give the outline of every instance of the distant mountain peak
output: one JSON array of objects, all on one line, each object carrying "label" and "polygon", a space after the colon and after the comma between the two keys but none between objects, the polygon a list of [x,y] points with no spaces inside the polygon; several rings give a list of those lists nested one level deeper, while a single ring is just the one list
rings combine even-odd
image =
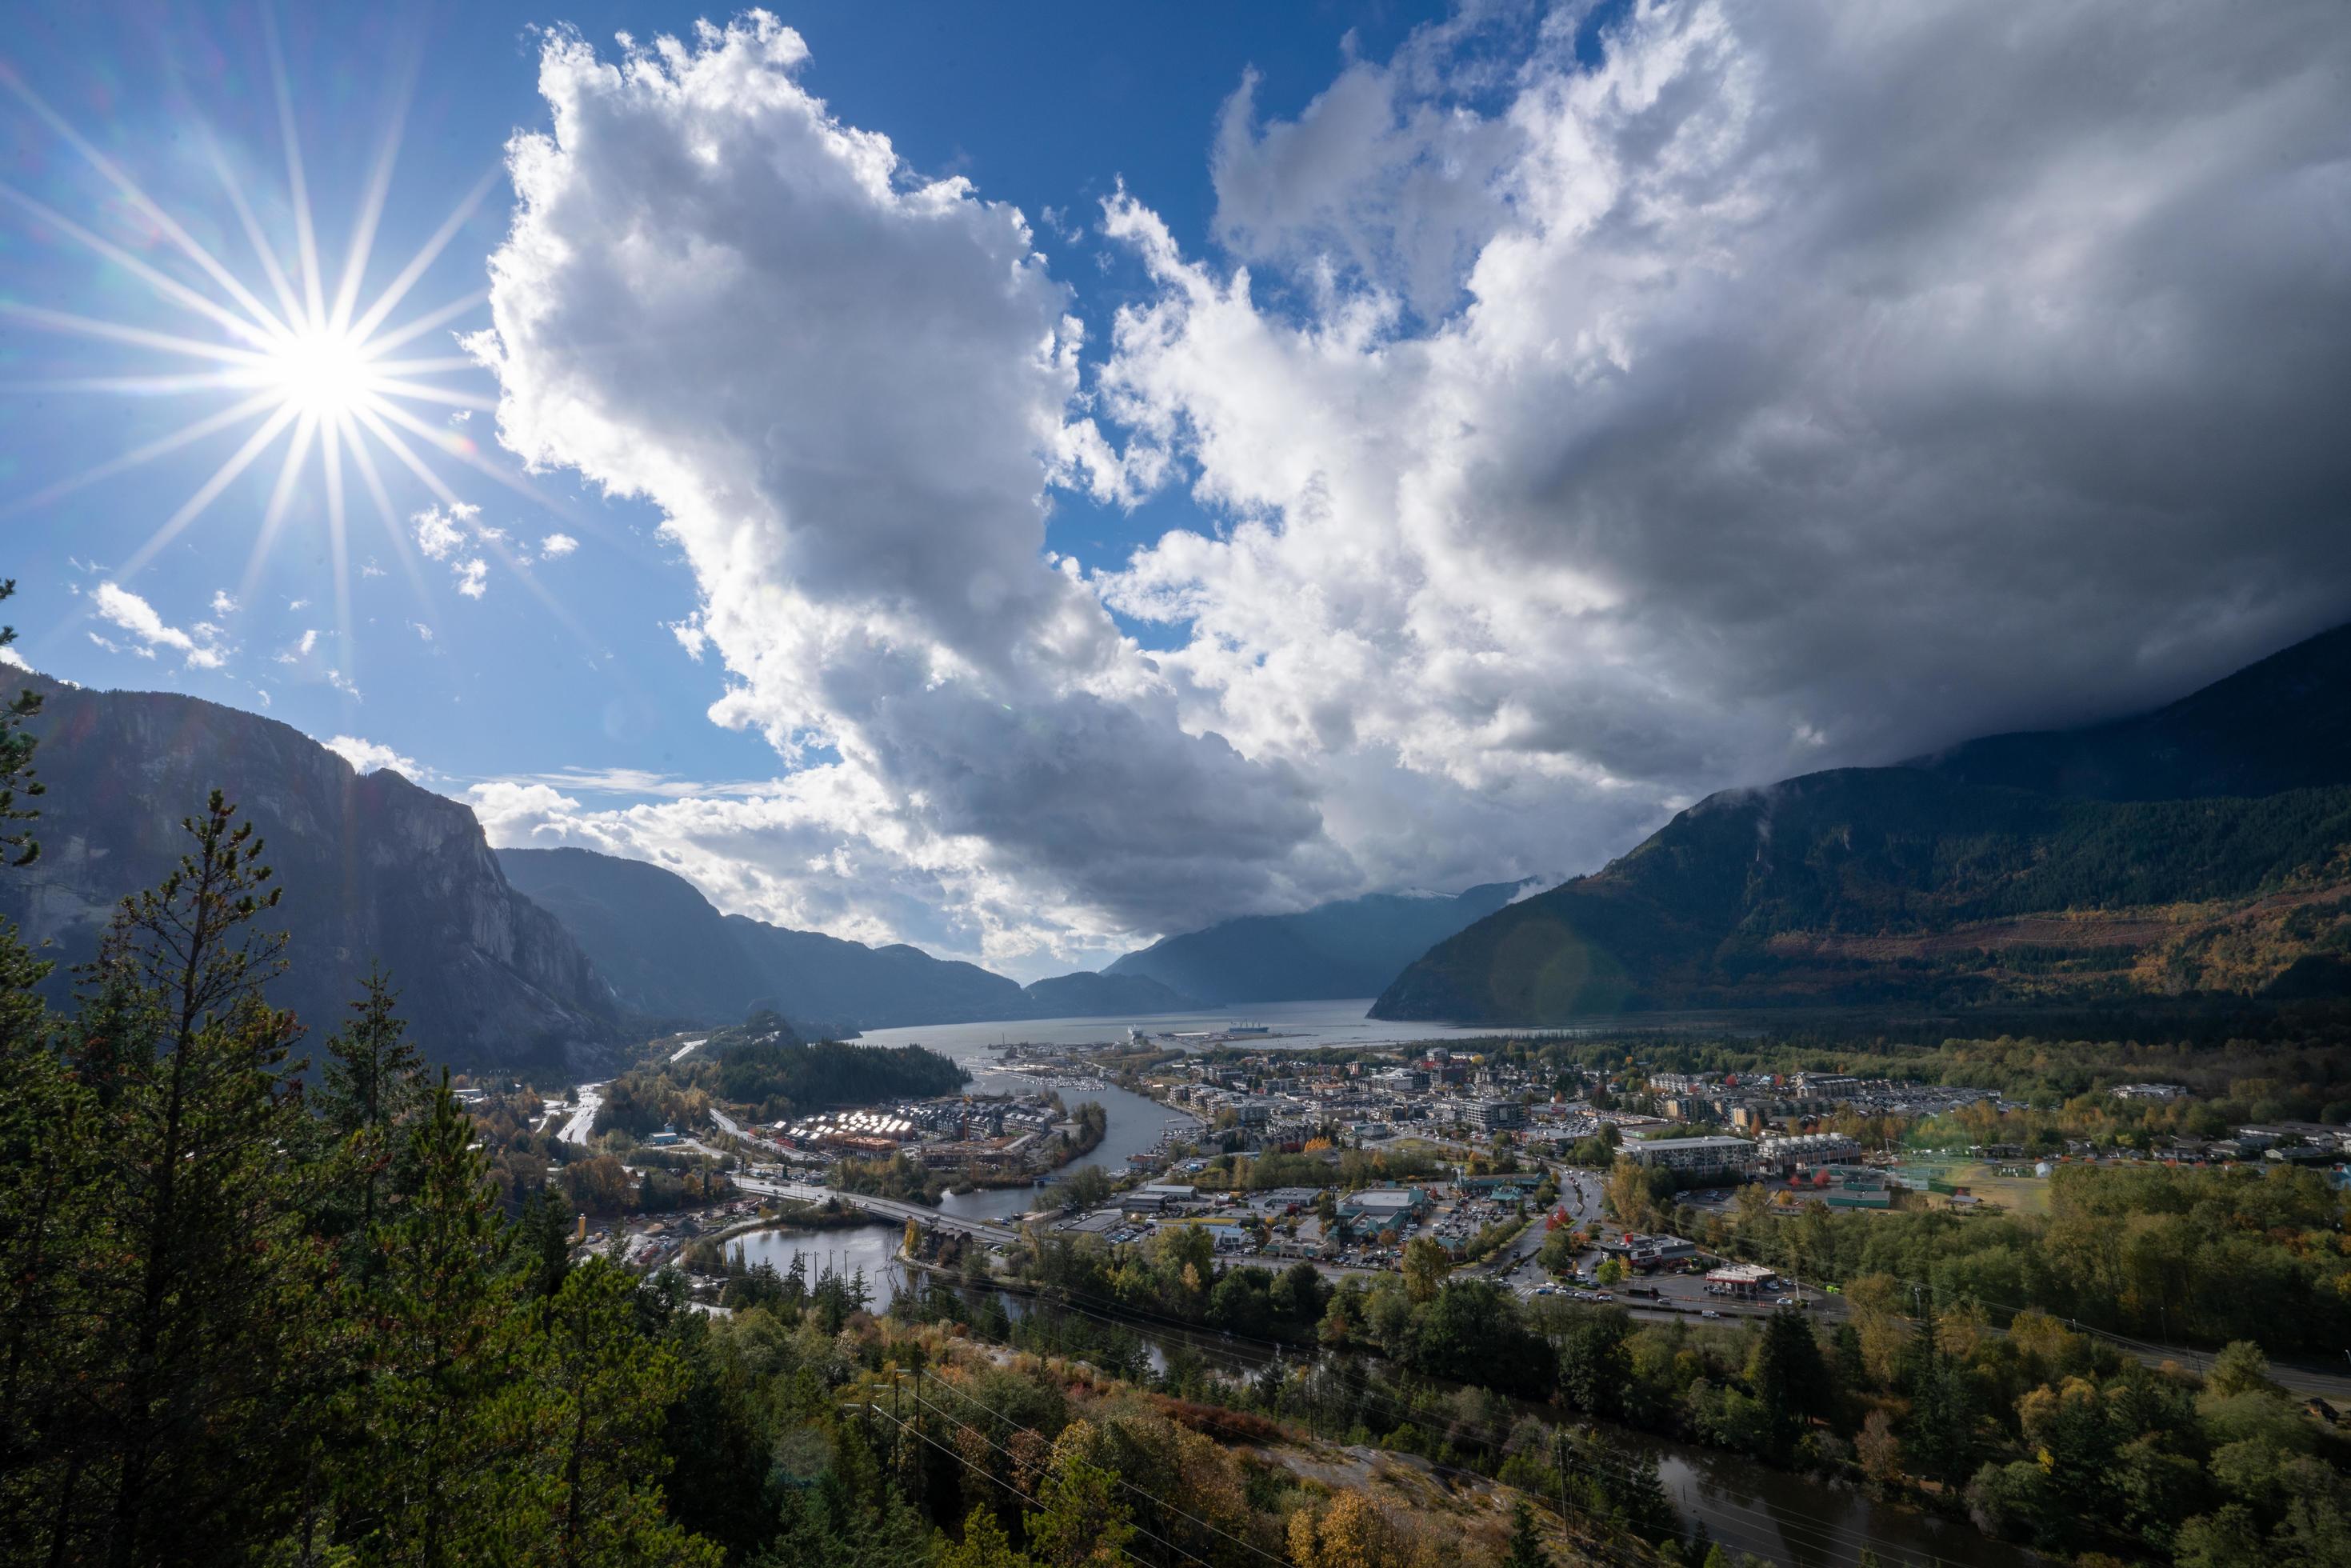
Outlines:
[{"label": "distant mountain peak", "polygon": [[1430,946],[1504,905],[1531,880],[1483,884],[1452,894],[1420,889],[1367,894],[1288,915],[1239,916],[1196,931],[1166,937],[1106,966],[1107,975],[1142,977],[1213,1006],[1280,1001],[1347,998],[1377,995],[1403,967]]},{"label": "distant mountain peak", "polygon": [[1990,737],[1894,768],[1837,769],[1708,796],[1601,871],[1509,904],[1436,945],[1404,970],[1374,1006],[1374,1017],[1530,1025],[1625,1010],[1780,1005],[2099,1004],[2156,997],[2351,994],[2351,627],[2319,635],[2151,713],[2072,730]]},{"label": "distant mountain peak", "polygon": [[874,946],[719,912],[687,880],[660,866],[578,848],[499,851],[512,881],[561,920],[611,980],[623,1005],[650,1019],[692,1025],[732,1023],[757,1003],[773,1006],[808,1033],[844,1033],[887,1027],[1182,1010],[1191,999],[1150,981],[1078,973],[1025,987],[972,963],[937,957],[905,942]]}]

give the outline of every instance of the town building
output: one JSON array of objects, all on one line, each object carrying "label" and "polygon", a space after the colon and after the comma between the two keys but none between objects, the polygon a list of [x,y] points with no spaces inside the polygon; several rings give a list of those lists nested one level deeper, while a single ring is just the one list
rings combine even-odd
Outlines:
[{"label": "town building", "polygon": [[1386,1187],[1364,1189],[1343,1197],[1337,1206],[1337,1217],[1360,1228],[1377,1229],[1397,1227],[1416,1221],[1428,1208],[1430,1200],[1426,1191],[1416,1187]]},{"label": "town building", "polygon": [[1837,1132],[1761,1138],[1756,1148],[1757,1164],[1786,1171],[1799,1165],[1816,1166],[1858,1160],[1862,1152],[1855,1139]]},{"label": "town building", "polygon": [[1743,1175],[1754,1161],[1757,1145],[1744,1139],[1726,1135],[1630,1141],[1621,1146],[1620,1155],[1645,1167],[1667,1169],[1698,1176]]},{"label": "town building", "polygon": [[1516,1101],[1497,1099],[1480,1102],[1472,1109],[1476,1123],[1482,1130],[1489,1132],[1522,1127],[1525,1124],[1525,1107]]},{"label": "town building", "polygon": [[1799,1208],[1807,1203],[1819,1202],[1832,1209],[1865,1208],[1884,1209],[1892,1207],[1896,1185],[1885,1171],[1866,1166],[1844,1165],[1825,1165],[1798,1172],[1782,1189],[1773,1194],[1775,1204],[1783,1208]]},{"label": "town building", "polygon": [[1779,1281],[1775,1271],[1762,1264],[1729,1263],[1713,1270],[1706,1277],[1706,1288],[1709,1293],[1750,1299],[1767,1295],[1778,1288]]}]

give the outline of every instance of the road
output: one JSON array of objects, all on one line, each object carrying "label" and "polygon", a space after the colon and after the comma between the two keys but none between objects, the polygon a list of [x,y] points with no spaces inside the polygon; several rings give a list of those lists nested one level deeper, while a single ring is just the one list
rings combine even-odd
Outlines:
[{"label": "road", "polygon": [[603,1099],[601,1091],[605,1086],[601,1082],[580,1085],[577,1109],[561,1130],[560,1138],[563,1142],[584,1146],[591,1134],[596,1116]]},{"label": "road", "polygon": [[[1514,1290],[1531,1290],[1549,1277],[1534,1260],[1548,1234],[1548,1227],[1540,1219],[1501,1254],[1479,1270]],[[1555,1207],[1567,1211],[1568,1224],[1579,1226],[1600,1216],[1602,1205],[1602,1183],[1600,1177],[1569,1166],[1549,1166],[1558,1186],[1559,1197]]]},{"label": "road", "polygon": [[[831,1197],[884,1218],[907,1219],[996,1242],[1017,1240],[1016,1230],[1000,1223],[945,1215],[919,1205],[807,1185],[737,1176],[736,1184],[747,1190],[817,1203]],[[1535,1260],[1547,1231],[1540,1220],[1499,1256],[1469,1271],[1525,1293],[1549,1278]],[[1710,1306],[1727,1319],[1768,1315],[1771,1307],[1741,1307],[1697,1295],[1697,1281],[1662,1275],[1653,1281],[1677,1296],[1687,1291],[1693,1298],[1681,1307],[1639,1304],[1620,1295],[1618,1302],[1638,1320],[1684,1321]],[[2274,1363],[2271,1375],[2296,1395],[2323,1396],[2339,1405],[2351,1405],[2351,1373],[2335,1373],[2310,1364]],[[1602,1177],[1570,1167],[1553,1167],[1569,1223],[1581,1225],[1602,1215]],[[2178,1347],[2129,1345],[2126,1352],[2152,1366],[2170,1360],[2200,1371],[2210,1363],[2210,1354]],[[582,1085],[580,1109],[563,1131],[566,1141],[583,1144],[600,1102],[599,1085]],[[712,1117],[726,1133],[781,1155],[784,1152],[716,1109]],[[1842,1315],[1842,1301],[1834,1296],[1816,1297],[1809,1286],[1803,1293],[1826,1322]],[[1323,1264],[1326,1276],[1339,1278],[1362,1272]]]}]

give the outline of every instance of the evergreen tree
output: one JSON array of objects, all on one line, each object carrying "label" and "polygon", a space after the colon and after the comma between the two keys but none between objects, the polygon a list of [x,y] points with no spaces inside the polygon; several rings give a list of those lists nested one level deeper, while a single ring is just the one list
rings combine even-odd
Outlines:
[{"label": "evergreen tree", "polygon": [[252,923],[278,901],[259,842],[216,790],[201,816],[183,822],[193,846],[162,887],[124,902],[109,934],[97,1003],[75,1032],[85,1043],[113,1030],[99,1055],[118,1077],[102,1122],[93,1125],[94,1209],[68,1268],[85,1294],[89,1330],[46,1347],[79,1406],[47,1462],[55,1514],[46,1542],[58,1556],[131,1563],[164,1558],[231,1558],[277,1534],[297,1505],[283,1477],[306,1470],[304,1426],[323,1365],[319,1270],[301,1223],[321,1174],[294,1155],[309,1144],[301,1097],[287,1056],[298,1027],[262,1001],[261,985],[280,969],[283,937],[257,933]]},{"label": "evergreen tree", "polygon": [[551,1185],[541,1187],[524,1204],[514,1250],[525,1274],[525,1291],[531,1301],[543,1304],[553,1302],[569,1271],[575,1221],[559,1190]]},{"label": "evergreen tree", "polygon": [[658,1442],[664,1412],[684,1385],[676,1355],[639,1333],[631,1276],[601,1257],[569,1271],[551,1304],[545,1326],[532,1337],[529,1364],[509,1397],[509,1416],[527,1424],[536,1472],[528,1487],[533,1508],[543,1514],[548,1562],[560,1568],[601,1568],[604,1564],[717,1563],[719,1552],[665,1518],[659,1482],[667,1462]]},{"label": "evergreen tree", "polygon": [[351,1017],[325,1044],[325,1061],[313,1109],[329,1135],[348,1145],[356,1140],[372,1158],[356,1169],[368,1179],[357,1185],[360,1204],[359,1234],[368,1236],[380,1214],[394,1154],[406,1152],[407,1140],[394,1136],[396,1130],[424,1111],[432,1097],[421,1055],[407,1035],[405,1022],[397,1015],[398,995],[380,964],[363,977],[361,996],[349,1005]]},{"label": "evergreen tree", "polygon": [[403,1172],[413,1145],[400,1130],[423,1109],[429,1097],[422,1061],[396,1012],[397,997],[381,966],[371,968],[344,1028],[327,1040],[326,1060],[314,1105],[320,1137],[330,1146],[339,1167],[321,1222],[328,1234],[347,1237],[347,1267],[363,1277],[376,1267],[381,1257],[375,1232],[404,1188],[413,1188],[413,1173]]},{"label": "evergreen tree", "polygon": [[96,1114],[87,1095],[47,1048],[40,1009],[31,988],[49,967],[31,958],[11,929],[0,925],[0,1562],[16,1560],[52,1529],[64,1470],[59,1457],[82,1410],[68,1370],[90,1361],[86,1345],[96,1326],[78,1266],[92,1229],[96,1146],[89,1129]]},{"label": "evergreen tree", "polygon": [[1944,1480],[1958,1481],[1973,1472],[1975,1451],[1972,1406],[1963,1373],[1940,1345],[1934,1312],[1922,1312],[1919,1332],[1906,1353],[1904,1373],[1912,1407],[1903,1440],[1917,1469]]},{"label": "evergreen tree", "polygon": [[470,1121],[458,1106],[444,1079],[406,1138],[416,1189],[397,1218],[376,1225],[369,1239],[375,1260],[359,1291],[359,1314],[373,1327],[365,1377],[354,1395],[360,1441],[340,1489],[341,1533],[383,1561],[426,1565],[497,1559],[507,1534],[507,1514],[527,1479],[505,1451],[493,1420],[500,1390],[512,1378],[523,1326],[514,1282],[499,1268],[511,1238],[499,1216]]},{"label": "evergreen tree", "polygon": [[1797,1309],[1782,1307],[1768,1318],[1747,1368],[1750,1387],[1760,1406],[1773,1454],[1784,1456],[1793,1448],[1808,1417],[1820,1411],[1828,1387],[1826,1364],[1810,1323]]},{"label": "evergreen tree", "polygon": [[748,1558],[775,1532],[780,1519],[768,1486],[775,1439],[774,1420],[741,1357],[727,1354],[714,1340],[711,1317],[690,1310],[670,1313],[661,1334],[684,1368],[684,1387],[664,1411],[663,1449],[670,1463],[664,1489],[669,1513],[683,1526],[721,1546],[735,1562]]},{"label": "evergreen tree", "polygon": [[1533,1511],[1526,1500],[1520,1499],[1513,1504],[1510,1533],[1503,1559],[1503,1568],[1550,1568],[1551,1559],[1542,1545],[1535,1526]]},{"label": "evergreen tree", "polygon": [[[83,1412],[68,1369],[89,1364],[87,1345],[96,1323],[78,1265],[95,1228],[92,1205],[98,1192],[92,1096],[51,1048],[52,1021],[35,989],[54,969],[25,947],[14,925],[0,920],[0,1562],[28,1557],[59,1531],[58,1500],[74,1496],[76,1485],[60,1488],[60,1456]],[[28,802],[43,792],[31,769],[36,741],[23,727],[41,707],[38,695],[27,690],[0,703],[0,875],[33,862],[40,849],[27,824],[39,814]],[[15,641],[14,628],[0,625],[0,649]],[[0,601],[14,594],[14,581],[0,582]]]}]

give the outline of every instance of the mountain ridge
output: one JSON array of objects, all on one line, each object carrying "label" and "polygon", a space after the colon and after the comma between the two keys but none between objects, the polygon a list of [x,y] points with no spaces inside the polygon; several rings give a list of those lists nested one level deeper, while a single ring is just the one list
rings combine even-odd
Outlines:
[{"label": "mountain ridge", "polygon": [[1453,895],[1418,892],[1366,894],[1287,915],[1238,916],[1196,931],[1173,936],[1115,959],[1102,973],[1145,977],[1215,1006],[1376,996],[1417,954],[1500,907],[1539,879],[1479,884]]},{"label": "mountain ridge", "polygon": [[[498,850],[510,880],[561,919],[604,973],[623,1004],[651,1019],[697,1025],[736,1022],[755,1008],[768,1007],[792,1019],[802,1034],[950,1023],[1009,1021],[1047,1017],[1185,1010],[1193,999],[1148,980],[1075,973],[1026,986],[967,961],[939,958],[908,944],[875,946],[720,913],[690,882],[664,867],[573,846]],[[627,912],[639,905],[660,910],[659,922],[629,919]]]},{"label": "mountain ridge", "polygon": [[2010,732],[1978,738],[1896,764],[1972,782],[2074,798],[2125,800],[2265,795],[2351,781],[2351,707],[2339,695],[2351,683],[2351,623],[2303,640],[2188,695],[2146,712],[2062,730]]},{"label": "mountain ridge", "polygon": [[[2351,995],[2351,703],[2335,672],[2351,673],[2351,627],[2320,634],[2150,713],[2077,729],[1992,737],[1894,768],[1838,769],[1708,797],[1602,870],[1492,914],[1421,955],[1375,1001],[1374,1018],[1531,1025],[1639,1010],[1869,1003],[1942,1007],[2210,996],[2246,998]],[[2289,716],[2315,739],[2309,747],[2279,741],[2269,727]]]}]

